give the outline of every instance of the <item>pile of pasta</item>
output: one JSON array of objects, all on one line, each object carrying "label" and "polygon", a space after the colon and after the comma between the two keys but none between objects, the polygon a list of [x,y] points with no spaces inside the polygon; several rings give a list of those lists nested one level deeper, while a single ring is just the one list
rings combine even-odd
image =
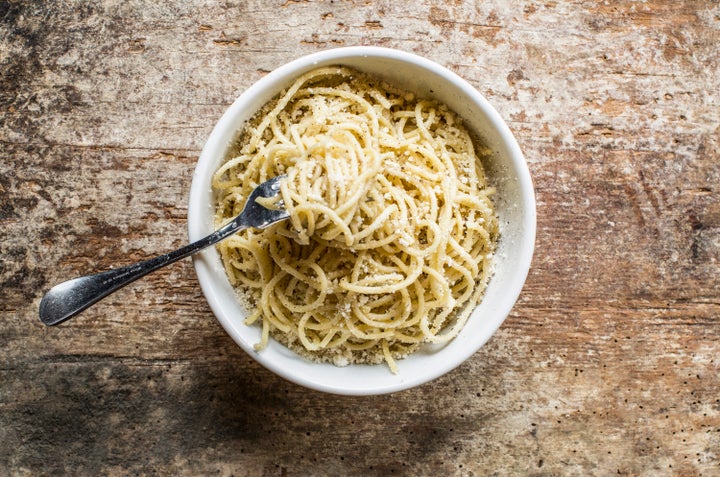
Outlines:
[{"label": "pile of pasta", "polygon": [[365,74],[343,67],[324,67],[300,76],[282,95],[269,103],[240,133],[233,155],[215,173],[212,185],[218,197],[216,226],[222,225],[240,213],[253,187],[273,177],[284,174],[279,197],[291,218],[264,230],[247,229],[217,245],[227,274],[248,308],[247,324],[261,323],[263,335],[257,349],[265,348],[271,336],[307,358],[336,364],[385,362],[396,373],[397,361],[425,343],[444,343],[457,335],[481,298],[492,271],[492,262],[498,236],[498,222],[491,199],[494,189],[489,187],[476,146],[456,115],[441,104],[417,98]]}]

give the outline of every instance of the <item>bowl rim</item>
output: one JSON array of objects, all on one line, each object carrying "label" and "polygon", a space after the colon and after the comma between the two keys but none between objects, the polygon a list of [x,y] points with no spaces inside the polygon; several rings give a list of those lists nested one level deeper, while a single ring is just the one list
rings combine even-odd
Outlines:
[{"label": "bowl rim", "polygon": [[[290,370],[262,351],[257,353],[247,341],[239,327],[249,328],[241,320],[229,316],[222,304],[222,296],[213,282],[219,272],[227,282],[224,269],[216,267],[219,256],[213,246],[193,256],[193,263],[201,289],[215,316],[237,345],[264,367],[289,381],[314,390],[343,395],[374,395],[391,393],[415,387],[438,378],[460,365],[482,347],[498,329],[509,314],[518,299],[528,275],[534,251],[536,228],[536,211],[535,194],[528,166],[516,140],[506,123],[482,94],[465,80],[447,68],[419,55],[396,49],[372,46],[353,46],[325,50],[302,56],[275,69],[257,81],[236,98],[219,119],[205,143],[197,162],[191,186],[188,207],[188,235],[192,242],[208,234],[207,221],[214,213],[212,202],[205,205],[209,184],[202,179],[206,176],[211,177],[214,170],[208,173],[206,164],[217,159],[218,152],[224,155],[231,140],[239,128],[237,118],[249,108],[253,113],[267,102],[255,99],[270,91],[275,95],[293,79],[313,67],[338,63],[357,57],[372,58],[403,62],[425,70],[450,82],[481,110],[507,149],[517,180],[522,202],[522,234],[514,277],[503,294],[504,298],[493,311],[493,321],[482,329],[482,334],[452,354],[452,359],[438,363],[425,373],[402,377],[402,369],[396,379],[378,384],[370,382],[364,385],[350,386],[330,382]],[[334,365],[315,363],[306,360],[306,365],[299,364],[300,369]],[[377,368],[384,365],[349,365],[346,369],[360,370],[369,366]],[[289,353],[298,359],[296,355],[285,348],[285,354]],[[385,365],[383,371],[391,374]],[[451,343],[462,336],[461,332]]]}]

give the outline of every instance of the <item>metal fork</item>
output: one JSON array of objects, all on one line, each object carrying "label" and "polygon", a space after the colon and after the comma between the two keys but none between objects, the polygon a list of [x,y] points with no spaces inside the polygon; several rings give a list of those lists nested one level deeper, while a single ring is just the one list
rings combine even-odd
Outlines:
[{"label": "metal fork", "polygon": [[274,197],[279,193],[280,180],[286,176],[278,176],[259,185],[250,194],[242,212],[230,222],[206,237],[172,252],[141,262],[120,268],[77,278],[56,285],[45,294],[40,303],[39,312],[41,322],[49,326],[61,323],[71,318],[112,293],[151,272],[182,259],[218,242],[243,229],[252,227],[262,229],[287,218],[289,213],[283,209],[273,210],[263,207],[255,199]]}]

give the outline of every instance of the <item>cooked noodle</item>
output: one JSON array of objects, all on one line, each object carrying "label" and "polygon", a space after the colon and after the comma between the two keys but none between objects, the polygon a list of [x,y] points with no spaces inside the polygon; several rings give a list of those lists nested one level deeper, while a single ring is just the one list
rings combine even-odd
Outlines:
[{"label": "cooked noodle", "polygon": [[245,230],[218,245],[227,275],[252,310],[245,323],[261,323],[262,337],[256,348],[264,348],[271,336],[309,358],[338,364],[386,362],[394,373],[397,369],[395,360],[417,349],[423,343],[444,343],[457,335],[482,296],[490,275],[499,226],[489,197],[492,193],[472,141],[456,116],[444,106],[395,89],[357,71],[341,67],[325,67],[302,75],[277,99],[267,105],[241,133],[235,155],[215,173],[212,184],[219,198],[216,219],[218,227],[239,213],[252,189],[267,179],[286,173],[279,197],[290,214],[290,219],[264,230]]}]

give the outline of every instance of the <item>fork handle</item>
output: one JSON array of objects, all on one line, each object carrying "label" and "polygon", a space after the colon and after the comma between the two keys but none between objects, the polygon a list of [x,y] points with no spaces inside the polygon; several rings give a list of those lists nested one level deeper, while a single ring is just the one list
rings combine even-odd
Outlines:
[{"label": "fork handle", "polygon": [[65,321],[78,314],[108,295],[144,276],[158,269],[182,259],[222,240],[228,236],[247,227],[243,222],[233,221],[204,238],[169,253],[123,267],[80,277],[66,281],[55,286],[46,293],[40,302],[39,313],[41,322],[49,326],[56,325]]}]

